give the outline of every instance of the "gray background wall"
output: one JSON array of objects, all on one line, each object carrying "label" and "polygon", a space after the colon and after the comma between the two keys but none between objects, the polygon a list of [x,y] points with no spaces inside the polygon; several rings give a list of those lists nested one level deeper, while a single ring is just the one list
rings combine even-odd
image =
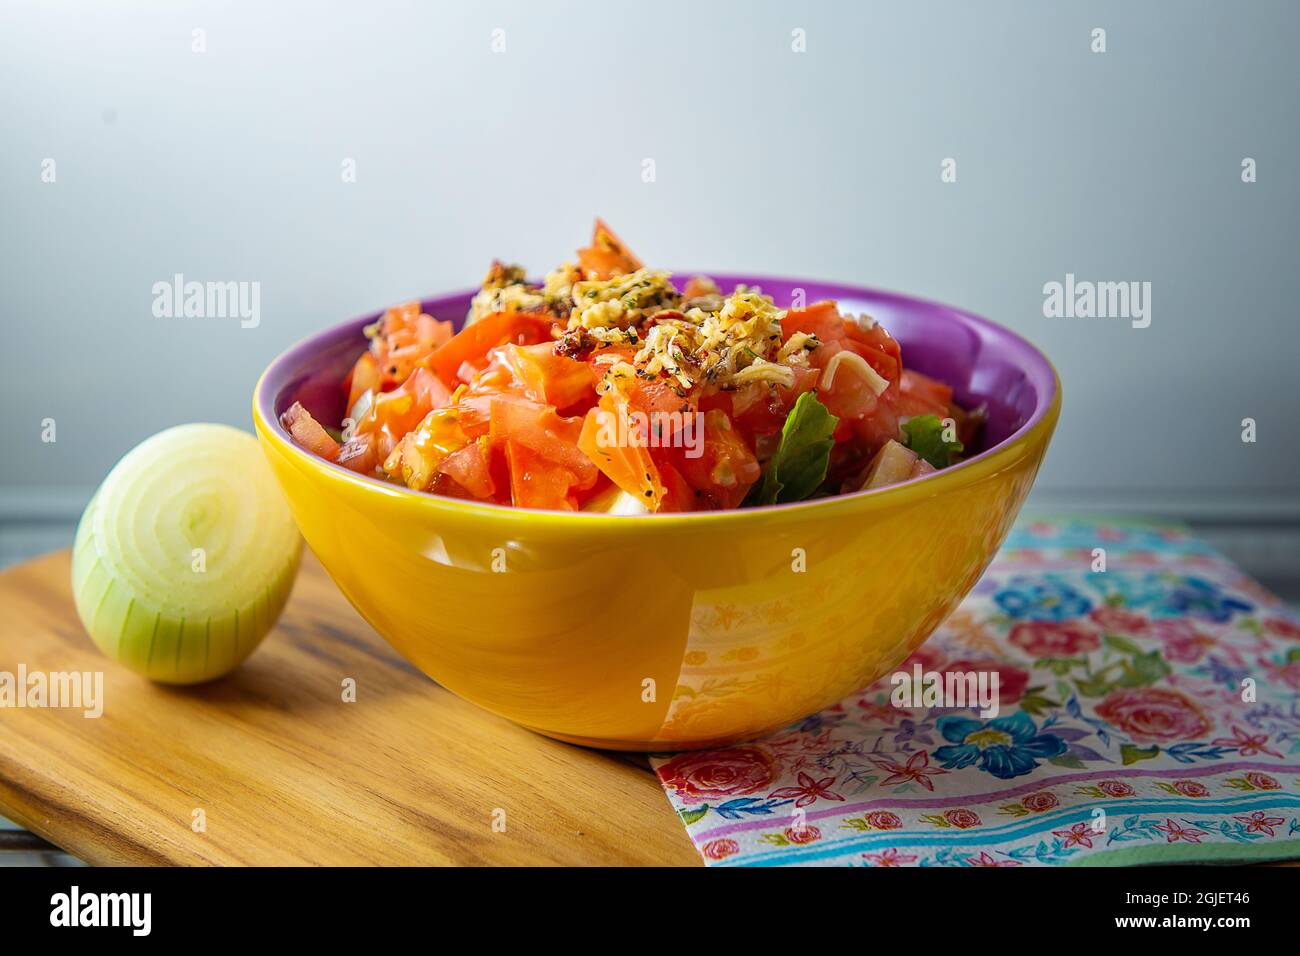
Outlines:
[{"label": "gray background wall", "polygon": [[[249,426],[249,394],[260,369],[287,345],[325,325],[406,298],[474,284],[496,254],[542,269],[570,255],[600,213],[650,262],[851,280],[952,302],[996,319],[1036,341],[1060,367],[1066,407],[1035,501],[1268,524],[1300,517],[1294,372],[1300,351],[1297,180],[1300,11],[1292,3],[736,3],[231,4],[8,2],[0,9],[0,311],[6,332],[0,402],[0,524],[11,554],[48,540],[46,525],[70,520],[110,465],[137,441],[172,423],[208,419]],[[151,285],[180,272],[190,279],[260,281],[262,324],[153,318]],[[1044,318],[1042,286],[1071,272],[1084,279],[1151,281],[1153,324]],[[1240,420],[1258,419],[1259,442],[1241,443]],[[1107,29],[1107,53],[1090,52],[1091,28]],[[1258,183],[1241,182],[1242,157],[1258,161]],[[957,159],[958,182],[940,182],[943,158]],[[57,442],[41,443],[42,419],[57,420]],[[806,30],[807,53],[791,52],[793,29]],[[43,159],[56,160],[57,182],[41,182]],[[342,182],[342,161],[355,159],[357,182]],[[655,160],[656,182],[642,182],[643,159]],[[505,52],[491,51],[493,29],[504,29]],[[194,29],[205,30],[206,52],[193,52]]]}]

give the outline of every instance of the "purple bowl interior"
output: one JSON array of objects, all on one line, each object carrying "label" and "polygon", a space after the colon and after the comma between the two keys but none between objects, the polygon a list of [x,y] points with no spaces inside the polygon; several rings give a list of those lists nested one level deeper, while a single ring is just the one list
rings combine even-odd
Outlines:
[{"label": "purple bowl interior", "polygon": [[[984,319],[946,306],[901,295],[838,284],[767,277],[714,275],[725,292],[739,283],[759,287],[782,307],[790,305],[799,289],[807,302],[835,298],[843,311],[870,314],[901,342],[905,366],[951,385],[958,402],[969,409],[984,404],[989,414],[979,452],[989,449],[1042,418],[1054,399],[1056,384],[1055,373],[1040,352],[1020,337]],[[277,422],[280,414],[297,400],[322,423],[337,427],[346,413],[341,383],[365,346],[362,328],[380,316],[376,313],[340,325],[302,341],[278,358],[269,368],[257,397],[258,407],[268,421]],[[473,293],[461,292],[422,301],[425,312],[460,326]]]}]

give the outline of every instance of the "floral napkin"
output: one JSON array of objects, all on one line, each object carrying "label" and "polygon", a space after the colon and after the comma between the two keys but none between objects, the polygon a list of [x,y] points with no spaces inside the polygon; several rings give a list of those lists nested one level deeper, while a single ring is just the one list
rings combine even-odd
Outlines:
[{"label": "floral napkin", "polygon": [[895,708],[889,678],[766,739],[718,750],[657,756],[652,761],[672,804],[708,865],[1002,866],[1237,861],[1300,857],[1300,624],[1274,597],[1178,524],[1062,518],[1022,521],[965,603],[899,670],[999,673],[999,714],[983,720],[977,708]]}]

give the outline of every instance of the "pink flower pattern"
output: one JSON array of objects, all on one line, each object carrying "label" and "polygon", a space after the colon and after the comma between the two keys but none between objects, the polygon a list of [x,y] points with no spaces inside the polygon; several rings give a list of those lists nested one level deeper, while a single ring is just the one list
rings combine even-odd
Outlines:
[{"label": "pink flower pattern", "polygon": [[929,754],[925,751],[917,751],[908,758],[906,764],[901,764],[896,760],[885,758],[871,758],[872,763],[890,774],[881,782],[881,786],[891,786],[906,783],[917,783],[933,792],[934,784],[930,778],[935,775],[948,773],[947,770],[929,766]]},{"label": "pink flower pattern", "polygon": [[1062,838],[1066,847],[1081,846],[1089,848],[1093,846],[1092,838],[1094,834],[1086,822],[1078,822],[1067,830],[1060,830],[1052,831],[1054,836]]},{"label": "pink flower pattern", "polygon": [[[1082,855],[1178,845],[1184,854],[1212,844],[1244,861],[1267,851],[1270,841],[1300,841],[1300,716],[1292,705],[1300,688],[1300,623],[1264,591],[1190,536],[1169,528],[1096,524],[1073,519],[1022,525],[952,620],[907,659],[925,672],[999,673],[998,715],[981,718],[975,710],[893,706],[888,678],[763,740],[716,750],[652,758],[662,783],[707,864],[819,862],[869,866],[1034,866],[1073,863]],[[1097,543],[1107,542],[1108,573],[1096,575],[1089,566]],[[1242,703],[1242,678],[1254,678],[1256,699]],[[1143,808],[1153,800],[1183,808],[1154,815]],[[744,679],[741,671],[718,679],[729,687]]]},{"label": "pink flower pattern", "polygon": [[1155,829],[1166,834],[1168,843],[1173,843],[1182,840],[1189,843],[1199,844],[1201,837],[1207,835],[1206,831],[1190,827],[1182,826],[1167,818],[1164,825],[1156,825]]},{"label": "pink flower pattern", "polygon": [[770,796],[776,798],[794,798],[796,808],[806,807],[820,799],[838,801],[843,801],[844,797],[831,791],[830,787],[835,783],[835,777],[825,777],[819,780],[815,780],[808,774],[801,772],[797,775],[798,786],[781,788],[772,792]]},{"label": "pink flower pattern", "polygon": [[896,867],[917,861],[916,855],[901,855],[897,848],[890,848],[877,853],[864,853],[862,857],[875,867]]}]

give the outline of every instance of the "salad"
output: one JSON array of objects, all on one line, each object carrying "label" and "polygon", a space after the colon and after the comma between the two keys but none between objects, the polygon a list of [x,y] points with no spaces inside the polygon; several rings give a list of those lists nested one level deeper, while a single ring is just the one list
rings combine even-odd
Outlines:
[{"label": "salad", "polygon": [[280,420],[298,445],[347,469],[438,495],[530,508],[628,513],[700,511],[782,503],[867,489],[918,477],[954,464],[977,439],[984,413],[958,407],[949,386],[904,367],[900,344],[869,316],[846,314],[831,300],[784,309],[758,288],[723,290],[708,276],[691,277],[678,288],[667,272],[648,268],[598,219],[590,245],[537,283],[519,266],[493,262],[458,334],[450,321],[423,313],[418,301],[395,306],[364,331],[369,343],[342,384],[348,415],[339,430],[324,427],[298,402]]}]

